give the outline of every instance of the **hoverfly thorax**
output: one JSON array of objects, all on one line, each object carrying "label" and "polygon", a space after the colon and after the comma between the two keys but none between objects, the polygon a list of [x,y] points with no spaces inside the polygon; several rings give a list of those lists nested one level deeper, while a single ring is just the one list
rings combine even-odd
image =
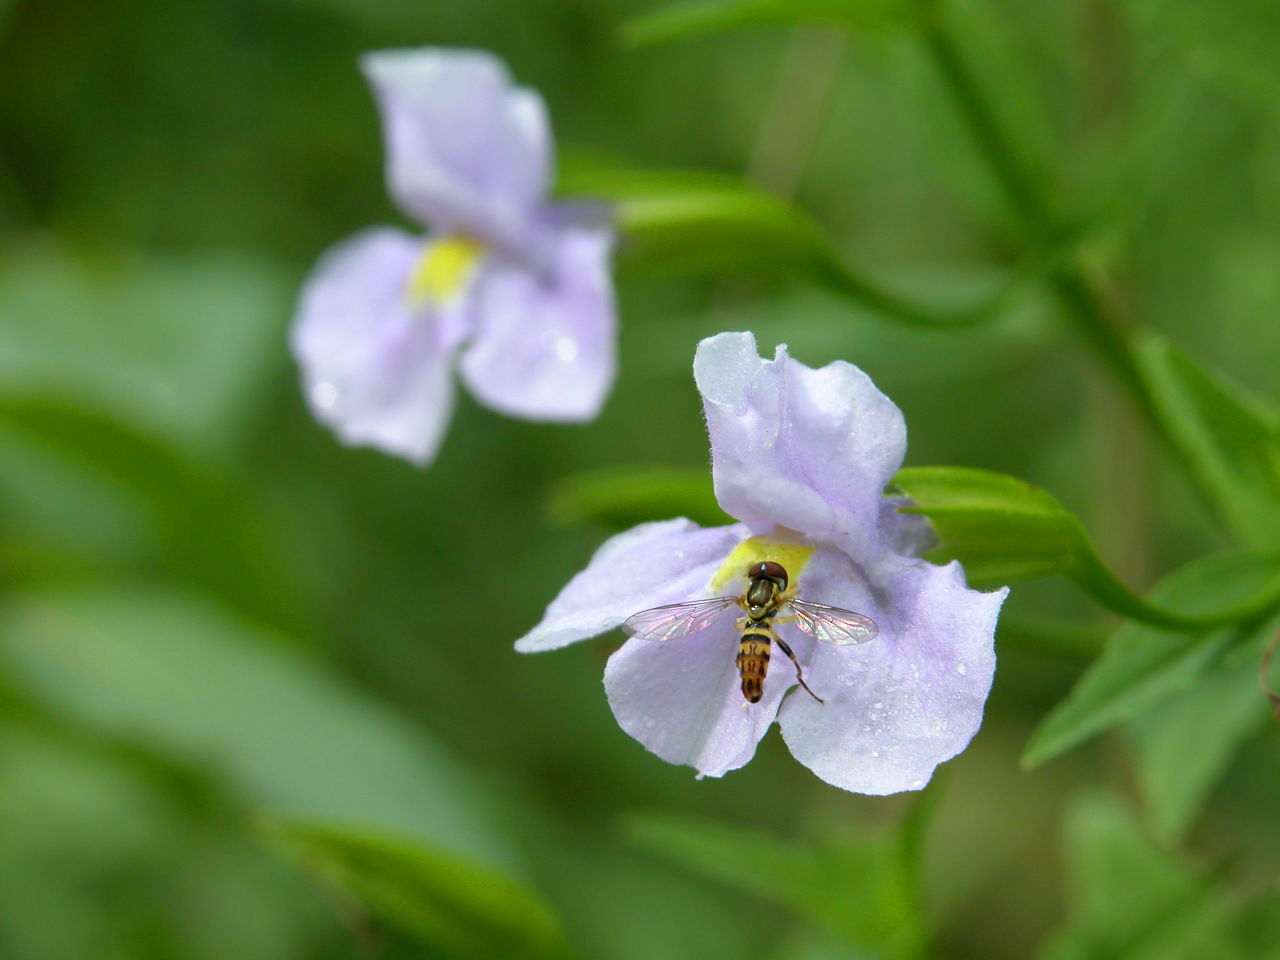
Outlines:
[{"label": "hoverfly thorax", "polygon": [[745,605],[749,616],[755,621],[764,618],[775,604],[775,598],[779,591],[776,583],[768,578],[756,577],[750,581],[744,597]]},{"label": "hoverfly thorax", "polygon": [[762,561],[752,565],[747,569],[748,586],[743,598],[749,617],[753,620],[760,620],[776,612],[781,596],[785,592],[788,582],[788,575],[781,565],[773,561]]}]

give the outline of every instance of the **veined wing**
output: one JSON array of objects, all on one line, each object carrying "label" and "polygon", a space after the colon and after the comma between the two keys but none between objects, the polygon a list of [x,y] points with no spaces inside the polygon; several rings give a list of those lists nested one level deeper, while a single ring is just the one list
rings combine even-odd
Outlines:
[{"label": "veined wing", "polygon": [[797,627],[805,633],[821,641],[836,645],[846,645],[868,642],[878,635],[878,625],[866,616],[836,607],[793,598],[789,603]]},{"label": "veined wing", "polygon": [[688,635],[710,626],[723,611],[738,604],[739,597],[729,596],[664,605],[644,610],[630,617],[620,627],[627,635],[647,640],[663,641]]}]

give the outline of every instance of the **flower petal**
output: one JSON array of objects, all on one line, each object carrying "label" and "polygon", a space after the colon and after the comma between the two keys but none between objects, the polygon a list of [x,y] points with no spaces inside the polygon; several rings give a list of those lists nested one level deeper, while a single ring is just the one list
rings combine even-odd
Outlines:
[{"label": "flower petal", "polygon": [[793,755],[827,782],[850,791],[879,795],[923,788],[938,764],[961,752],[978,729],[995,667],[993,638],[997,615],[1007,590],[983,593],[967,589],[958,563],[941,568],[920,560],[892,559],[869,581],[847,556],[831,549],[817,552],[803,575],[802,597],[855,610],[877,619],[881,634],[872,642],[848,648],[816,644],[806,678],[826,703],[793,696],[780,711],[782,733]]},{"label": "flower petal", "polygon": [[759,533],[778,525],[815,539],[838,543],[854,556],[878,556],[886,549],[880,533],[881,495],[905,455],[906,433],[901,411],[857,368],[840,360],[816,371],[790,359],[781,345],[773,362],[759,359],[754,337],[748,333],[724,333],[701,341],[694,361],[695,378],[702,393],[712,448],[716,495],[723,509]]},{"label": "flower petal", "polygon": [[391,228],[374,228],[351,237],[323,255],[303,287],[291,334],[291,348],[302,372],[305,396],[315,418],[331,427],[345,444],[372,446],[422,465],[433,459],[452,411],[453,391],[449,360],[462,322],[456,316],[411,308],[406,291],[408,279],[422,246],[421,241]]},{"label": "flower petal", "polygon": [[608,268],[612,231],[600,225],[563,225],[544,234],[550,246],[550,273],[543,275],[498,254],[489,259],[476,283],[476,335],[460,361],[461,374],[471,391],[484,404],[503,413],[534,420],[581,421],[596,417],[615,378],[616,320],[613,293]]},{"label": "flower petal", "polygon": [[750,704],[743,697],[735,661],[740,633],[735,627],[735,617],[726,612],[722,620],[700,632],[685,637],[659,642],[632,638],[610,657],[605,670],[604,684],[614,716],[625,731],[665,761],[694,767],[701,775],[720,776],[747,763],[776,716],[782,697],[795,682],[794,668],[784,656],[775,651],[764,684],[764,695],[758,703]]},{"label": "flower petal", "polygon": [[514,644],[519,652],[537,652],[557,648],[613,629],[633,614],[650,607],[702,597],[714,573],[745,532],[738,526],[703,528],[685,518],[639,525],[604,542],[585,569],[576,575],[549,606],[541,623]]},{"label": "flower petal", "polygon": [[393,197],[402,208],[442,231],[470,234],[487,242],[516,249],[522,245],[533,214],[544,197],[551,175],[551,136],[543,102],[537,92],[513,86],[503,62],[484,51],[429,48],[390,50],[365,55],[360,62],[374,90],[383,118],[387,176]]}]

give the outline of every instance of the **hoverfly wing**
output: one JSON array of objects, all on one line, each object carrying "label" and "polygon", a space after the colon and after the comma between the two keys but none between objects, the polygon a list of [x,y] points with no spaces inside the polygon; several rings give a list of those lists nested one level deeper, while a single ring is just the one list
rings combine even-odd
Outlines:
[{"label": "hoverfly wing", "polygon": [[796,626],[805,633],[821,641],[836,645],[846,645],[864,643],[874,639],[879,633],[877,624],[870,618],[844,609],[823,604],[795,599],[789,602]]},{"label": "hoverfly wing", "polygon": [[629,636],[647,640],[663,641],[688,635],[710,626],[723,611],[738,603],[738,597],[728,596],[665,605],[652,608],[634,614],[621,625],[621,629]]}]

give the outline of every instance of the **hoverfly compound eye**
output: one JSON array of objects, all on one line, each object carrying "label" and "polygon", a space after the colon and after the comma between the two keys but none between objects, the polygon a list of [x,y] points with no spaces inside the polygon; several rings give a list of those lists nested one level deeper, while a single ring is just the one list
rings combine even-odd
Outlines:
[{"label": "hoverfly compound eye", "polygon": [[785,589],[788,582],[788,575],[785,569],[779,563],[772,561],[762,561],[751,566],[748,571],[748,578],[763,577],[775,581],[781,589]]}]

